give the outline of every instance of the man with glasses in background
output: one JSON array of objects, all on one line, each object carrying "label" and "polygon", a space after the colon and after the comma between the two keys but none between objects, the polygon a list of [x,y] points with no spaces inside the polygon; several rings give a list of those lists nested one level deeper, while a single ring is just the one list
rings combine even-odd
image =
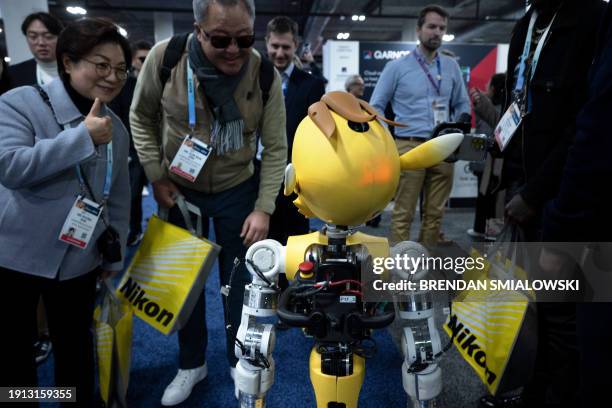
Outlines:
[{"label": "man with glasses in background", "polygon": [[[260,87],[262,56],[253,49],[255,8],[253,0],[193,0],[194,33],[188,37],[183,50],[176,51],[173,40],[161,42],[154,47],[143,65],[139,76],[131,109],[130,120],[135,146],[159,206],[169,209],[169,222],[184,227],[183,217],[175,204],[176,193],[185,196],[187,201],[199,207],[204,219],[204,235],[208,233],[209,218],[213,218],[216,240],[221,246],[219,265],[221,285],[228,285],[231,273],[232,279],[226,321],[232,327],[227,332],[227,357],[231,368],[238,362],[234,354],[234,334],[240,324],[244,286],[251,281],[250,276],[242,264],[232,275],[234,258],[243,259],[248,245],[266,238],[286,163],[287,147],[285,132],[285,114],[280,75],[270,67],[271,83],[267,93]],[[205,318],[205,296],[202,292],[188,321],[179,332],[179,371],[166,389],[161,401],[164,406],[176,405],[188,398],[195,384],[207,376],[206,354],[207,330]],[[256,152],[256,132],[263,146],[260,181],[254,176],[253,158]],[[188,140],[203,147],[202,151],[212,148],[212,153],[206,154],[193,150],[194,161],[182,161]],[[179,57],[172,68],[167,65],[165,55],[169,47]],[[170,76],[161,76],[162,71]]]},{"label": "man with glasses in background", "polygon": [[136,85],[137,78],[143,64],[151,48],[151,44],[146,41],[138,41],[132,45],[132,67],[131,74],[127,79],[124,87],[119,95],[111,102],[110,107],[120,118],[130,134],[129,169],[130,178],[131,198],[130,227],[127,240],[127,245],[132,246],[139,244],[143,236],[142,231],[142,195],[143,189],[148,183],[144,170],[138,158],[134,145],[130,128],[129,113]]},{"label": "man with glasses in background", "polygon": [[12,88],[27,85],[32,85],[37,84],[41,86],[49,82],[58,77],[56,54],[56,46],[58,37],[63,28],[62,24],[58,19],[47,13],[43,12],[29,14],[23,21],[21,28],[22,32],[26,37],[27,43],[34,58],[25,61],[9,67],[9,75]]}]

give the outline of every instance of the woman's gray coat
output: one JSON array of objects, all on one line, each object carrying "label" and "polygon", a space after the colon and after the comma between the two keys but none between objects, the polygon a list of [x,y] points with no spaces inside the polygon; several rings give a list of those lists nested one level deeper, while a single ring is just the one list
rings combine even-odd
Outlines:
[{"label": "woman's gray coat", "polygon": [[[96,240],[105,228],[100,219],[88,247],[83,250],[58,240],[62,227],[77,195],[82,192],[75,167],[80,163],[83,171],[93,190],[97,202],[101,202],[106,170],[106,145],[95,146],[83,122],[84,118],[70,99],[60,79],[43,86],[48,95],[57,119],[34,87],[20,87],[0,96],[0,266],[32,275],[50,278],[69,279],[85,274],[101,265],[108,270],[120,270],[123,262],[102,265],[102,260],[96,246]],[[129,134],[115,114],[103,107],[102,113],[111,115],[113,130],[112,144],[113,156],[113,168],[110,195],[104,212],[111,225],[120,233],[124,257],[129,215],[130,202],[128,168]],[[64,131],[60,125],[71,125]]]}]

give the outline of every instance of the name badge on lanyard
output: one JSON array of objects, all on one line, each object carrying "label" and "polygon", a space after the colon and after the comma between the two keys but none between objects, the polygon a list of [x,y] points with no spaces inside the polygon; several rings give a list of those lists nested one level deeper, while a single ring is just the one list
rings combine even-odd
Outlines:
[{"label": "name badge on lanyard", "polygon": [[201,141],[193,137],[196,123],[195,100],[195,87],[193,77],[193,72],[188,62],[187,67],[188,110],[189,116],[189,125],[191,130],[191,134],[186,135],[177,153],[171,162],[169,171],[193,183],[200,173],[206,162],[212,152],[212,147]]},{"label": "name badge on lanyard", "polygon": [[102,211],[102,206],[88,199],[81,195],[78,195],[65,221],[60,233],[59,240],[75,246],[84,250],[90,241]]},{"label": "name badge on lanyard", "polygon": [[192,182],[194,182],[203,167],[211,152],[212,148],[205,143],[192,137],[192,135],[187,135],[183,141],[178,151],[170,165],[170,171]]},{"label": "name badge on lanyard", "polygon": [[501,151],[504,151],[522,120],[520,109],[517,103],[513,102],[504,114],[494,131],[494,137]]},{"label": "name badge on lanyard", "polygon": [[[81,194],[79,194],[71,208],[59,234],[59,240],[67,243],[84,250],[88,245],[92,237],[105,204],[109,197],[112,179],[113,152],[112,142],[106,145],[106,173],[103,191],[103,200],[101,205],[94,201],[93,192],[85,177],[82,172],[80,165],[77,165],[76,170],[79,180],[81,188]],[[84,194],[86,187],[92,196],[93,200],[86,198]]]},{"label": "name badge on lanyard", "polygon": [[538,15],[535,9],[531,16],[525,41],[523,52],[520,58],[517,77],[513,93],[514,100],[500,120],[494,131],[494,135],[497,143],[501,151],[505,149],[516,132],[523,118],[530,111],[530,98],[528,94],[528,83],[532,80],[536,70],[540,55],[556,15],[554,15],[539,40],[533,55],[528,82],[526,77],[527,65],[527,60],[529,56],[533,31]]},{"label": "name badge on lanyard", "polygon": [[449,121],[449,110],[448,101],[441,99],[435,99],[432,104],[432,106],[434,117],[434,127],[442,123],[445,123]]}]

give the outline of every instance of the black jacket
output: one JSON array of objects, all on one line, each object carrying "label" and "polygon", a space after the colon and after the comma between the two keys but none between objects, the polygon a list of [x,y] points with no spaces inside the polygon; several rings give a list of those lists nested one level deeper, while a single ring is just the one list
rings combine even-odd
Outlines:
[{"label": "black jacket", "polygon": [[612,7],[608,6],[601,32],[594,63],[589,75],[589,83],[588,100],[577,118],[575,142],[569,151],[557,198],[546,207],[543,228],[543,239],[547,241],[575,242],[612,242],[612,213],[610,204],[612,172],[612,136],[610,130],[610,121],[612,117]]},{"label": "black jacket", "polygon": [[288,146],[288,160],[290,163],[294,136],[298,126],[302,119],[306,116],[310,105],[320,100],[325,91],[325,85],[323,80],[296,67],[294,67],[290,77],[285,97],[286,119],[286,127]]},{"label": "black jacket", "polygon": [[33,85],[37,83],[37,79],[36,70],[37,65],[36,60],[33,58],[9,67],[9,77],[12,89],[20,86]]},{"label": "black jacket", "polygon": [[[540,57],[535,74],[528,88],[532,102],[531,112],[525,117],[503,154],[505,159],[503,174],[504,185],[521,184],[520,193],[527,203],[536,210],[540,210],[546,201],[554,197],[557,192],[567,152],[575,134],[575,122],[577,114],[585,102],[587,90],[587,74],[593,58],[597,31],[606,4],[598,0],[564,0],[551,27]],[[533,8],[517,24],[513,30],[508,57],[508,74],[506,84],[506,99],[502,112],[509,106],[515,81],[514,72],[522,52]]]}]

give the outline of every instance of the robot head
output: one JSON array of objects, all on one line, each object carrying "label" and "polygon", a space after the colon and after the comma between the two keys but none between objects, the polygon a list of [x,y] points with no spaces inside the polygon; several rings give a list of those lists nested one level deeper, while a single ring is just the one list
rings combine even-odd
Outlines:
[{"label": "robot head", "polygon": [[429,167],[441,161],[453,152],[461,142],[463,135],[459,134],[444,135],[423,144],[400,157],[394,140],[380,121],[385,121],[396,126],[404,126],[383,118],[366,102],[348,93],[336,91],[325,94],[320,101],[310,106],[307,117],[302,120],[296,132],[293,145],[292,160],[285,172],[285,195],[295,192],[298,196],[294,203],[302,214],[308,217],[317,217],[329,224],[352,226],[361,224],[382,211],[394,195],[399,181],[400,170]]}]

